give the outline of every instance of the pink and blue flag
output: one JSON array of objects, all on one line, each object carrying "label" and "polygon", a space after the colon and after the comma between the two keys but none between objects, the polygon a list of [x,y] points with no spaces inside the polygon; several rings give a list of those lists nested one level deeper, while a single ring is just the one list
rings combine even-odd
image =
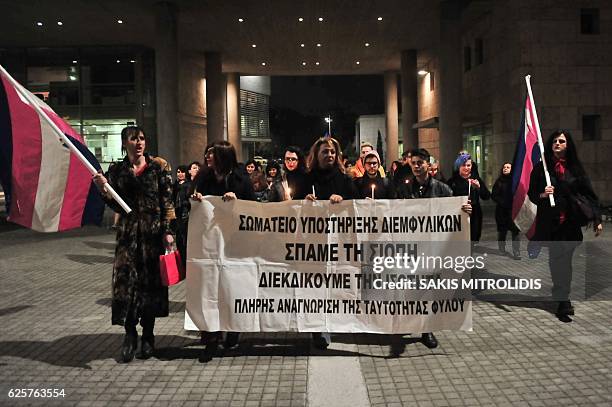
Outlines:
[{"label": "pink and blue flag", "polygon": [[[65,145],[49,124],[44,120],[19,92],[29,92],[19,84],[19,91],[4,74],[0,72],[0,180],[7,200],[8,220],[34,230],[42,232],[55,232],[79,227],[86,224],[100,224],[102,219],[104,204],[93,182],[89,171]],[[66,135],[96,169],[100,170],[100,165],[85,145],[82,137],[77,133],[47,105],[37,97],[33,97],[46,114]]]},{"label": "pink and blue flag", "polygon": [[535,222],[537,207],[529,199],[527,194],[529,189],[530,177],[532,169],[541,159],[541,155],[538,143],[536,124],[534,120],[535,114],[535,106],[531,101],[529,97],[526,97],[525,108],[522,117],[522,121],[519,131],[519,135],[513,163],[513,178],[512,189],[513,193],[512,212],[512,217],[516,225],[526,234],[528,238],[532,238],[535,231]]}]

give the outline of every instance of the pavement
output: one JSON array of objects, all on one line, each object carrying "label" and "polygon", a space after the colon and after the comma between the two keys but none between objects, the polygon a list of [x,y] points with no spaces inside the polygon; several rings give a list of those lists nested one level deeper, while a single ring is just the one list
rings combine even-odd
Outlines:
[{"label": "pavement", "polygon": [[[429,350],[413,335],[404,336],[405,350],[399,358],[390,356],[390,336],[369,334],[335,335],[328,351],[314,350],[306,333],[243,334],[240,347],[204,364],[197,362],[201,347],[197,333],[183,331],[185,283],[170,288],[170,317],[156,320],[157,357],[121,365],[117,359],[124,332],[110,323],[110,288],[115,235],[107,228],[89,227],[56,234],[40,234],[0,220],[0,405],[152,406],[157,405],[196,406],[569,406],[612,406],[612,300],[607,283],[596,282],[594,291],[575,302],[576,314],[572,323],[560,322],[554,315],[554,304],[526,298],[510,298],[501,293],[489,293],[487,300],[474,301],[473,332],[438,331],[439,348]],[[495,254],[495,229],[490,206],[486,211],[483,241],[476,250],[491,253],[487,273],[548,277],[546,252],[538,260],[514,260]],[[587,249],[575,255],[576,268],[594,269],[609,277],[612,226],[609,222],[595,252],[599,263],[592,263],[593,250]],[[577,279],[583,290],[587,279]]]}]

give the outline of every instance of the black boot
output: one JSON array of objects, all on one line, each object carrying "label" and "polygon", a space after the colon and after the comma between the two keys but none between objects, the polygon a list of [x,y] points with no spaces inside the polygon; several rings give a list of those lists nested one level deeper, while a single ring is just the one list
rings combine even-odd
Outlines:
[{"label": "black boot", "polygon": [[208,332],[202,335],[202,341],[205,337],[206,344],[205,348],[201,352],[199,358],[199,363],[206,363],[212,360],[216,354],[218,349],[219,337],[219,332]]},{"label": "black boot", "polygon": [[567,300],[568,301],[560,301],[556,312],[556,316],[561,320],[565,322],[570,322],[571,320],[572,319],[568,317],[571,315],[573,316],[575,313],[573,305],[572,306],[571,301]]},{"label": "black boot", "polygon": [[133,360],[136,351],[137,345],[137,334],[135,326],[133,327],[126,327],[126,333],[121,349],[121,361],[124,363],[128,363]]},{"label": "black boot", "polygon": [[137,358],[142,359],[147,359],[153,356],[155,351],[154,344],[155,340],[153,331],[154,331],[155,318],[141,318],[141,325],[143,328],[143,332],[141,340],[141,347],[140,351],[137,356]]},{"label": "black boot", "polygon": [[226,334],[226,338],[224,342],[224,348],[228,350],[233,349],[237,347],[239,342],[239,337],[240,333],[238,332],[227,332]]}]

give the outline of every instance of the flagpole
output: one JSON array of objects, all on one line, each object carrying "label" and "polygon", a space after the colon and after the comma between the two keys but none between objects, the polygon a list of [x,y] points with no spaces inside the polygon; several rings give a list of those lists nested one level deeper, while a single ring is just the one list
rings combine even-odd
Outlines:
[{"label": "flagpole", "polygon": [[[537,137],[542,159],[543,167],[547,186],[551,186],[551,181],[549,173],[547,167],[545,156],[544,146],[541,134],[540,127],[532,92],[530,81],[531,75],[527,75],[525,78],[528,94],[531,104],[533,107],[533,117],[535,124]],[[553,194],[549,194],[549,199],[551,207],[555,207],[555,202]]]},{"label": "flagpole", "polygon": [[[31,106],[45,121],[55,132],[61,139],[64,144],[68,147],[70,151],[76,155],[79,160],[89,171],[93,175],[97,174],[98,172],[93,166],[74,145],[64,133],[48,116],[31,94],[26,89],[25,93],[24,90],[18,82],[0,65],[0,71],[9,81],[21,96],[26,99]],[[129,214],[132,210],[110,185],[107,182],[104,187],[118,204],[122,207],[125,212]]]}]

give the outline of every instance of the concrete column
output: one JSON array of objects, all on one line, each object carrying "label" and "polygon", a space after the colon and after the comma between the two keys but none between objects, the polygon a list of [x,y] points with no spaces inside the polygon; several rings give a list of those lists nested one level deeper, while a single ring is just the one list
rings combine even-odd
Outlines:
[{"label": "concrete column", "polygon": [[444,173],[450,175],[452,171],[452,165],[459,151],[463,148],[462,107],[462,52],[460,18],[461,14],[461,2],[451,1],[444,1],[441,5],[439,64],[439,79],[436,83],[438,94],[437,98],[439,102],[439,127],[440,165]]},{"label": "concrete column", "polygon": [[173,167],[179,164],[179,151],[180,137],[178,133],[178,59],[176,15],[177,11],[175,5],[167,2],[155,3],[155,48],[156,92],[157,138],[158,154],[168,160]]},{"label": "concrete column", "polygon": [[238,161],[242,161],[242,152],[240,126],[240,75],[237,73],[229,73],[227,76],[227,115],[228,141],[235,147],[237,155]]},{"label": "concrete column", "polygon": [[222,65],[221,54],[217,52],[208,52],[205,54],[206,62],[206,80],[207,140],[208,143],[224,140],[224,114],[226,102],[226,83],[225,78],[222,72]]},{"label": "concrete column", "polygon": [[187,164],[192,161],[202,161],[204,156],[204,150],[206,145],[205,80],[205,59],[203,53],[184,50],[180,52],[179,63],[179,113],[179,129],[181,136],[180,154],[182,163]]},{"label": "concrete column", "polygon": [[411,149],[418,148],[418,130],[412,128],[413,124],[418,122],[418,107],[417,84],[417,54],[416,50],[404,50],[401,54],[401,90],[402,110],[401,114],[402,120],[402,134],[404,151]]},{"label": "concrete column", "polygon": [[387,150],[385,156],[385,164],[387,168],[393,160],[397,160],[398,156],[398,106],[397,83],[397,72],[385,72],[384,77],[385,101],[386,127],[386,142]]}]

